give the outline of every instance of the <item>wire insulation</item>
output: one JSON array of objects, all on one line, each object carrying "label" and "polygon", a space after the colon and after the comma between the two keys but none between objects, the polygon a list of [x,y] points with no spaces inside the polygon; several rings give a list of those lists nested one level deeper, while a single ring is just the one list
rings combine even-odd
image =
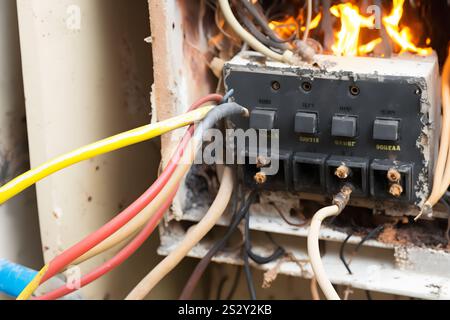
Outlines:
[{"label": "wire insulation", "polygon": [[44,275],[47,271],[49,266],[46,264],[37,274],[31,281],[22,291],[15,300],[28,300],[39,286],[41,280]]},{"label": "wire insulation", "polygon": [[179,263],[189,252],[214,226],[225,211],[227,207],[233,191],[233,177],[231,169],[227,167],[225,167],[220,187],[216,198],[203,219],[199,223],[189,230],[182,241],[173,252],[172,252],[149,273],[129,294],[126,299],[129,300],[140,300],[144,299],[157,283],[179,264]]},{"label": "wire insulation", "polygon": [[60,170],[82,161],[107,153],[135,144],[151,139],[178,128],[191,124],[204,118],[208,112],[213,108],[208,106],[190,112],[170,119],[131,130],[99,141],[62,155],[22,174],[4,185],[0,189],[0,204],[8,200],[35,183]]},{"label": "wire insulation", "polygon": [[[182,154],[184,148],[192,134],[193,130],[192,126],[183,139],[180,146],[174,156],[169,163],[168,167],[148,190],[132,204],[116,217],[96,231],[65,251],[50,262],[48,270],[40,282],[42,283],[52,277],[95,246],[102,242],[99,246],[85,256],[80,259],[79,263],[90,257],[106,250],[117,244],[122,242],[135,233],[151,216],[156,211],[159,206],[152,209],[155,211],[145,210],[148,216],[143,219],[138,224],[134,221],[123,228],[116,234],[106,240],[104,240],[127,223],[148,205],[162,189],[169,179],[176,167],[176,164],[179,160]],[[214,94],[205,97],[193,104],[189,110],[195,109],[207,102],[212,101],[222,101],[222,96]],[[163,193],[159,199],[158,205],[162,205],[168,196]]]},{"label": "wire insulation", "polygon": [[[178,247],[152,270],[130,293],[126,298],[130,300],[143,299],[163,277],[169,273],[207,233],[216,223],[225,210],[231,197],[233,186],[233,176],[231,168],[225,168],[224,172],[227,179],[222,179],[221,187],[217,196],[211,207],[203,219],[187,233],[185,237]],[[200,145],[204,134],[206,130],[213,128],[218,121],[224,118],[235,114],[239,114],[248,116],[248,110],[235,103],[225,103],[213,109],[199,125],[192,141],[193,148],[188,148],[188,152],[185,152],[179,167],[184,167],[185,173],[189,170],[190,166],[185,166],[184,163],[192,163],[196,153]],[[226,186],[225,181],[231,182],[231,185]]]},{"label": "wire insulation", "polygon": [[227,232],[208,252],[201,260],[197,265],[187,282],[179,298],[181,300],[189,300],[192,296],[195,289],[198,283],[205,271],[212,258],[224,248],[234,233],[238,226],[245,217],[247,211],[250,206],[253,202],[257,194],[257,191],[252,191],[242,205],[239,211],[234,216],[231,222]]},{"label": "wire insulation", "polygon": [[243,41],[247,43],[250,47],[268,57],[274,60],[288,63],[293,64],[293,53],[287,49],[283,55],[277,53],[273,51],[264,45],[260,42],[251,34],[241,26],[239,22],[234,15],[229,3],[229,0],[218,0],[220,7],[225,18],[228,23],[231,27],[239,36]]},{"label": "wire insulation", "polygon": [[321,225],[323,220],[329,217],[336,216],[340,214],[340,209],[337,205],[333,205],[320,209],[314,216],[311,222],[310,229],[308,235],[307,242],[308,252],[310,259],[311,265],[318,283],[328,300],[340,300],[340,299],[336,291],[327,276],[321,259],[319,244],[319,234]]}]

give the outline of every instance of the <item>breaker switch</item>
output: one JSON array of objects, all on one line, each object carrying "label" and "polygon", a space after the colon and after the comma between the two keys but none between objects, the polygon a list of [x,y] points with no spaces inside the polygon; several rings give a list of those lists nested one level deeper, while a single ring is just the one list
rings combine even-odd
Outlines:
[{"label": "breaker switch", "polygon": [[399,129],[399,121],[397,120],[383,119],[376,119],[374,123],[373,134],[373,139],[378,140],[393,141],[397,141],[399,137],[398,133]]},{"label": "breaker switch", "polygon": [[343,137],[354,138],[356,137],[357,129],[357,117],[351,116],[333,116],[332,123],[332,136],[339,137]]},{"label": "breaker switch", "polygon": [[308,134],[316,134],[318,131],[318,117],[317,113],[309,112],[298,112],[295,117],[295,132],[297,133]]},{"label": "breaker switch", "polygon": [[250,128],[261,130],[261,129],[270,130],[274,129],[276,117],[276,111],[270,110],[255,109],[251,112],[250,119]]}]

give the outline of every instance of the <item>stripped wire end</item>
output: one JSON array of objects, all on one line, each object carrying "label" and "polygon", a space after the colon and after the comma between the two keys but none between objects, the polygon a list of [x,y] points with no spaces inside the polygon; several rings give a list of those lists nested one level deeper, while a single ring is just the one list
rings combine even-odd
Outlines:
[{"label": "stripped wire end", "polygon": [[340,192],[334,196],[333,200],[333,204],[339,207],[339,212],[340,214],[347,205],[350,199],[350,197],[353,191],[353,187],[349,184],[345,184],[342,188]]},{"label": "stripped wire end", "polygon": [[432,205],[428,202],[426,202],[423,206],[420,212],[414,219],[415,222],[417,222],[424,214],[429,217],[431,217],[433,213],[433,209]]}]

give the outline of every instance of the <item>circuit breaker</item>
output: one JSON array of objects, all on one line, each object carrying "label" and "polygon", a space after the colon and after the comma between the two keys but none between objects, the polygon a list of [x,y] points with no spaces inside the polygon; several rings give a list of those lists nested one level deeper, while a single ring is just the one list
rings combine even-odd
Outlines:
[{"label": "circuit breaker", "polygon": [[[247,185],[270,190],[283,190],[294,192],[332,194],[338,191],[344,183],[351,183],[355,189],[353,197],[367,199],[373,202],[390,202],[398,204],[420,205],[429,194],[437,148],[437,138],[440,128],[439,73],[437,59],[434,55],[427,57],[407,57],[385,58],[318,56],[315,65],[292,66],[277,62],[267,61],[257,53],[243,52],[226,64],[224,71],[226,89],[234,89],[234,101],[250,109],[249,119],[235,118],[230,120],[235,128],[262,130],[278,129],[279,150],[269,154],[280,162],[278,174],[268,176],[266,181],[258,184],[254,178],[259,169],[258,165],[249,161],[241,168],[242,178]],[[248,148],[244,152],[248,159],[255,158],[261,150],[253,151]]]}]

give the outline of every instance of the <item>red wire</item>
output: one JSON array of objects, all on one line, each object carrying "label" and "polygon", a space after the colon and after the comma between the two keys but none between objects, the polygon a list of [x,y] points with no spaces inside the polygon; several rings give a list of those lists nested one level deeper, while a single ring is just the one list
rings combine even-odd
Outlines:
[{"label": "red wire", "polygon": [[[91,272],[81,278],[80,283],[80,288],[83,287],[109,272],[121,264],[131,256],[148,238],[152,233],[167,210],[172,202],[177,190],[175,189],[163,205],[150,220],[139,234],[124,248],[116,255]],[[57,289],[46,294],[36,298],[35,300],[55,300],[73,292],[79,288],[69,288],[66,284]]]},{"label": "red wire", "polygon": [[[41,284],[57,274],[65,267],[117,231],[132,219],[146,207],[157,195],[168,181],[175,170],[180,159],[193,131],[193,126],[191,126],[178,147],[175,153],[170,160],[166,168],[150,188],[145,191],[140,197],[123,211],[99,229],[86,237],[82,240],[65,251],[50,261],[48,270],[40,282]],[[192,110],[208,102],[213,101],[218,103],[222,101],[223,97],[217,94],[211,94],[194,103],[189,110]]]}]

